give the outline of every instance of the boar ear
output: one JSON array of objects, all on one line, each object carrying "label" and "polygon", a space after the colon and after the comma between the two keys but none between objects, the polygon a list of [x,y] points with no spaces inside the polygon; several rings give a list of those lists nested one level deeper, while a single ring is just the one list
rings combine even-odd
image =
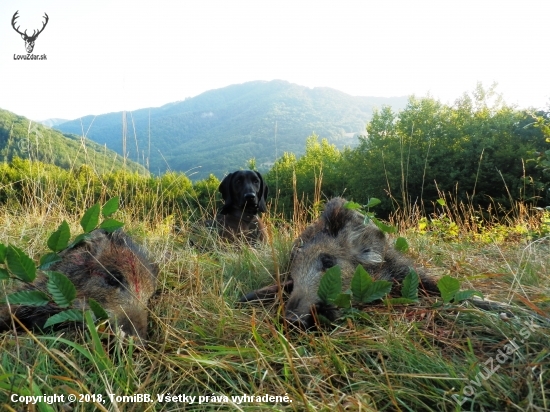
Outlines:
[{"label": "boar ear", "polygon": [[134,243],[131,238],[126,235],[122,230],[123,229],[118,229],[112,232],[107,232],[101,229],[97,229],[98,232],[103,232],[97,234],[98,241],[103,235],[103,239],[109,241],[113,244],[117,246],[127,246],[131,248],[136,247]]},{"label": "boar ear", "polygon": [[345,201],[341,198],[334,198],[327,203],[321,217],[324,223],[325,230],[332,236],[336,237],[343,228],[349,223],[353,221],[353,217],[354,211],[343,207]]},{"label": "boar ear", "polygon": [[349,237],[352,250],[353,248],[353,253],[361,263],[365,264],[380,263],[384,262],[384,255],[387,247],[385,234],[374,223],[370,222],[366,225],[361,222],[356,222],[358,223],[353,225]]},{"label": "boar ear", "polygon": [[86,249],[91,255],[95,256],[99,256],[102,251],[110,240],[110,236],[111,234],[107,232],[102,229],[97,229],[89,233],[91,234],[84,240],[83,244]]}]

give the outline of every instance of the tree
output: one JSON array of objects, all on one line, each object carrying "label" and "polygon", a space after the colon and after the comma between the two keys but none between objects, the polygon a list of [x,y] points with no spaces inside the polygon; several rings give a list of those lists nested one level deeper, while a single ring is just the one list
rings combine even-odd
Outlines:
[{"label": "tree", "polygon": [[530,115],[505,104],[492,87],[486,90],[480,84],[471,95],[466,94],[456,101],[453,106],[446,105],[430,97],[420,98],[411,97],[406,108],[397,114],[387,107],[375,112],[367,127],[367,136],[361,138],[358,148],[344,153],[344,163],[349,175],[347,188],[351,198],[365,204],[369,197],[378,197],[384,201],[378,210],[386,214],[398,208],[408,211],[415,204],[430,212],[430,205],[444,193],[452,192],[458,201],[485,207],[494,202],[509,210],[515,200],[532,200],[541,196],[540,187],[527,183],[540,181],[540,172],[525,164],[531,148],[544,140],[542,132],[536,128],[534,122],[527,124]]},{"label": "tree", "polygon": [[316,200],[320,200],[321,195],[329,198],[341,194],[342,186],[341,178],[342,168],[340,164],[342,156],[340,151],[326,139],[319,141],[319,137],[314,134],[307,138],[305,154],[298,159],[293,153],[284,153],[282,157],[276,160],[274,165],[265,177],[266,181],[275,197],[278,210],[283,211],[289,216],[293,208],[295,199],[311,204]]}]

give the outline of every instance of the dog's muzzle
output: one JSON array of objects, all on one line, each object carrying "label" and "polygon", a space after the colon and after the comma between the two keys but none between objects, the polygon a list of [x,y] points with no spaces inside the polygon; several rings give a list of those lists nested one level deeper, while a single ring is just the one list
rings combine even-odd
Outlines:
[{"label": "dog's muzzle", "polygon": [[246,193],[244,196],[245,203],[250,204],[256,205],[257,203],[257,198],[255,193]]}]

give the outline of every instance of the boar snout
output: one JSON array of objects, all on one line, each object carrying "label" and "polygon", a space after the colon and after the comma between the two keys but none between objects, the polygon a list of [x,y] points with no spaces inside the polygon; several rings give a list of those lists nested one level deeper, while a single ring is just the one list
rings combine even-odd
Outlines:
[{"label": "boar snout", "polygon": [[293,293],[293,296],[288,301],[285,306],[284,319],[286,323],[301,329],[308,329],[313,326],[314,321],[312,313],[317,304],[314,302],[310,302],[303,297],[308,295],[301,293]]},{"label": "boar snout", "polygon": [[286,310],[284,321],[289,325],[298,329],[307,330],[311,329],[314,325],[314,320],[312,314],[299,314]]},{"label": "boar snout", "polygon": [[142,305],[125,308],[121,307],[119,313],[111,315],[117,327],[125,334],[136,336],[141,340],[147,340],[147,332],[148,318],[146,309]]}]

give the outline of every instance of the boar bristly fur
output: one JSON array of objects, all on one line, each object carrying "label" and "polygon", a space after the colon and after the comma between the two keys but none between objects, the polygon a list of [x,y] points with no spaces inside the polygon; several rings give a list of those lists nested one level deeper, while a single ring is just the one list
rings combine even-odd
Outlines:
[{"label": "boar bristly fur", "polygon": [[[148,300],[156,290],[156,279],[159,271],[158,266],[150,261],[145,250],[136,244],[121,229],[111,233],[98,229],[91,232],[88,238],[75,246],[59,253],[61,260],[50,267],[49,270],[62,272],[71,280],[78,292],[72,307],[84,309],[88,308],[88,298],[93,298],[106,310],[112,322],[118,326],[124,333],[137,336],[141,339],[147,339]],[[53,303],[39,307],[17,305],[12,305],[11,309],[15,316],[27,327],[41,330],[49,317],[62,310]],[[0,331],[11,327],[10,313],[6,304],[0,308]],[[47,279],[42,273],[32,285],[25,285],[25,289],[36,289],[46,291]]]},{"label": "boar bristly fur", "polygon": [[[298,326],[307,328],[313,324],[312,310],[324,314],[331,318],[333,314],[329,308],[324,306],[318,296],[318,290],[321,279],[326,270],[336,265],[341,268],[343,285],[343,291],[348,289],[357,266],[361,265],[375,280],[385,280],[393,282],[392,294],[400,292],[402,282],[412,267],[412,263],[389,244],[384,233],[372,222],[365,223],[365,218],[361,213],[343,206],[347,202],[341,198],[334,198],[327,203],[323,212],[318,220],[306,228],[294,245],[290,273],[293,283],[293,289],[285,308],[285,320]],[[419,272],[422,287],[429,291],[437,291],[434,280]]]}]

